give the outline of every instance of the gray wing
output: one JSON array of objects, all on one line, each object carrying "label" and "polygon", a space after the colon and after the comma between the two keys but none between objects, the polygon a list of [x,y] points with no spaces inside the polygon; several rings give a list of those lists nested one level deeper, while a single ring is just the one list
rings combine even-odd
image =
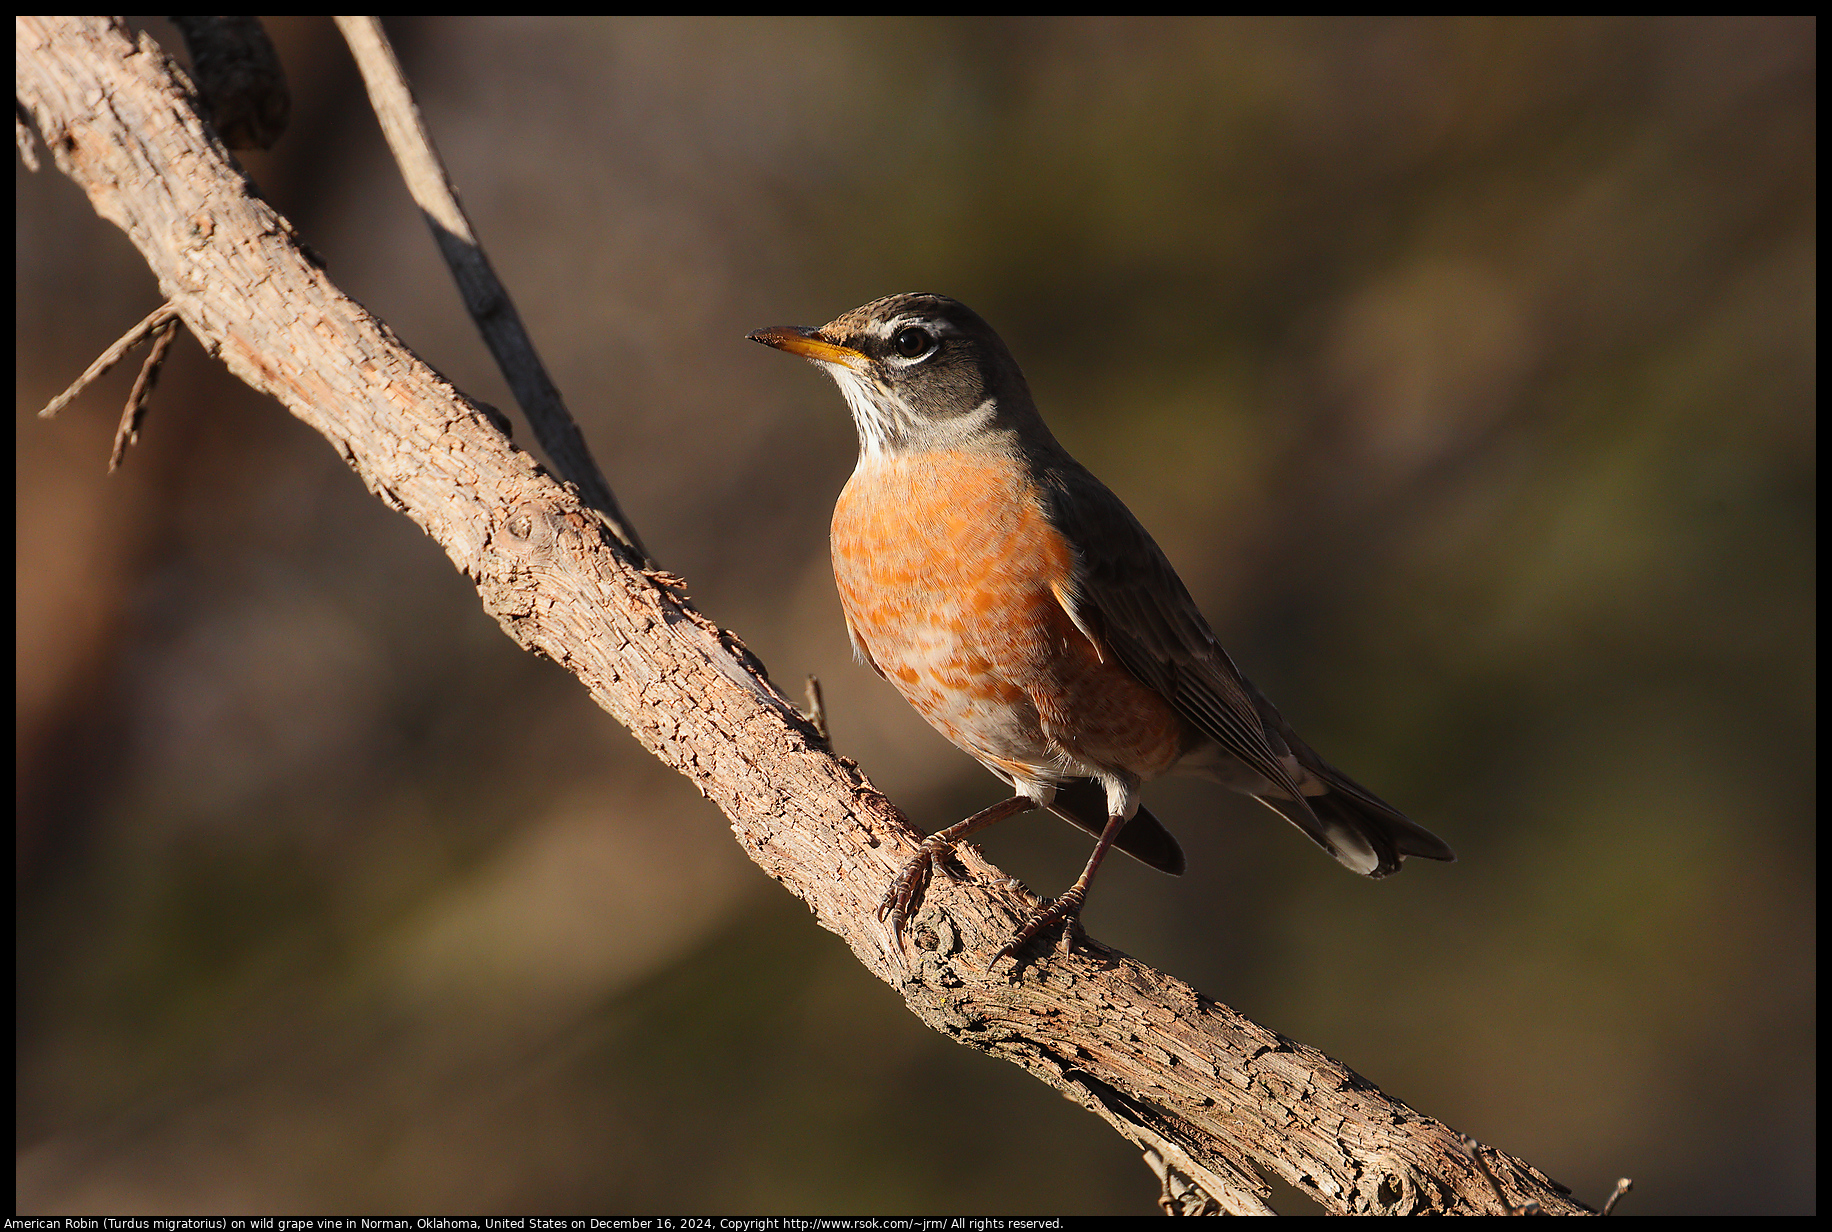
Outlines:
[{"label": "gray wing", "polygon": [[1179,714],[1218,745],[1296,801],[1303,798],[1281,759],[1291,752],[1262,719],[1258,696],[1223,650],[1167,558],[1125,505],[1085,469],[1071,461],[1045,469],[1045,494],[1056,520],[1081,555],[1075,615],[1097,631],[1101,641],[1129,671],[1165,698]]},{"label": "gray wing", "polygon": [[[1228,657],[1164,554],[1123,503],[1085,469],[1065,457],[1040,468],[1054,515],[1081,555],[1074,615],[1136,677],[1161,694],[1184,720],[1267,781],[1270,790],[1252,793],[1354,872],[1378,878],[1397,870],[1406,854],[1453,861],[1449,846],[1323,760],[1303,742]],[[1307,794],[1293,778],[1292,766],[1300,767]]]}]

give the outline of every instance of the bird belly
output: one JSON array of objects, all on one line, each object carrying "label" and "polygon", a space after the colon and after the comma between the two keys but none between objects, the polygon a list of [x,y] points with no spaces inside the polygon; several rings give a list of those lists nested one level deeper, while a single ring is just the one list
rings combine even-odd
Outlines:
[{"label": "bird belly", "polygon": [[1022,784],[1118,774],[1139,781],[1167,771],[1183,749],[1183,724],[1160,695],[1141,683],[1070,620],[1061,597],[1073,592],[1075,551],[1047,518],[1029,482],[1001,458],[963,452],[934,451],[898,457],[862,460],[836,506],[832,530],[836,583],[853,636],[874,665],[930,724],[963,750]]}]

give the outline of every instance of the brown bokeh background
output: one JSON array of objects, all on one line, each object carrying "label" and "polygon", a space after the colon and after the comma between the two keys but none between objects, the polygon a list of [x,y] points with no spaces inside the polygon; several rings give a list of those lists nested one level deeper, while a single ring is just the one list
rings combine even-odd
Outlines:
[{"label": "brown bokeh background", "polygon": [[[837,745],[931,829],[997,797],[997,785],[850,659],[825,559],[825,520],[856,448],[842,402],[819,374],[742,339],[759,325],[820,322],[889,291],[938,290],[972,303],[1011,343],[1059,437],[1151,526],[1242,665],[1318,748],[1452,842],[1462,859],[1373,884],[1349,876],[1264,810],[1199,783],[1159,783],[1149,797],[1192,856],[1184,879],[1110,863],[1086,916],[1093,934],[1338,1057],[1417,1108],[1539,1165],[1593,1204],[1631,1175],[1625,1213],[1805,1213],[1815,1197],[1813,626],[1816,26],[1810,19],[1106,21],[461,19],[389,23],[471,215],[633,520],[710,616],[739,633],[790,690],[821,676]],[[368,495],[326,444],[181,340],[124,472],[102,473],[131,363],[49,424],[31,414],[158,300],[131,245],[53,170],[17,174],[18,1211],[33,1213],[1151,1213],[1156,1186],[1128,1144],[1019,1072],[931,1034],[736,848],[716,810],[640,750],[563,672],[514,648],[432,543]],[[327,19],[273,19],[296,110],[280,147],[244,163],[349,291],[470,394],[512,407],[388,159],[347,56]],[[1043,892],[1066,885],[1088,849],[1077,831],[1032,817],[990,835],[988,854]]]}]

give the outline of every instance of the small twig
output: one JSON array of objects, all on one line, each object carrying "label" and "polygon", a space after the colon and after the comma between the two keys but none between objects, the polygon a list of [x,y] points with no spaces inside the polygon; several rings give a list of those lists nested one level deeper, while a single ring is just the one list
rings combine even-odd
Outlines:
[{"label": "small twig", "polygon": [[606,526],[646,567],[653,563],[622,511],[531,341],[507,290],[496,275],[463,210],[380,23],[374,17],[340,16],[334,18],[358,65],[385,136],[412,195],[426,219],[460,289],[462,297],[541,444],[563,479],[573,482]]},{"label": "small twig", "polygon": [[1615,1184],[1614,1191],[1606,1201],[1602,1209],[1602,1214],[1607,1217],[1612,1213],[1619,1200],[1632,1189],[1632,1180],[1628,1178],[1620,1178]]},{"label": "small twig", "polygon": [[1179,1170],[1157,1149],[1147,1146],[1142,1149],[1142,1157],[1148,1168],[1159,1178],[1161,1185],[1158,1205],[1163,1214],[1170,1216],[1201,1216],[1241,1212],[1224,1212],[1220,1201]]},{"label": "small twig", "polygon": [[77,380],[38,413],[41,418],[53,417],[80,394],[87,386],[111,369],[129,351],[166,323],[176,319],[177,311],[173,303],[168,301],[132,328],[102,353]]},{"label": "small twig", "polygon": [[113,444],[108,470],[111,475],[124,460],[127,449],[138,441],[140,426],[167,352],[177,332],[178,322],[173,318],[158,329],[147,357],[126,402]]},{"label": "small twig", "polygon": [[814,727],[823,743],[831,745],[826,720],[822,690],[817,676],[810,673],[807,677],[807,709],[804,715]]},{"label": "small twig", "polygon": [[[571,497],[511,452],[483,418],[453,417],[450,387],[327,279],[212,141],[196,141],[190,110],[160,56],[142,54],[117,22],[20,15],[17,90],[66,172],[142,251],[160,285],[186,287],[184,319],[210,354],[327,438],[376,496],[427,530],[516,643],[561,663],[652,752],[720,805],[749,856],[811,905],[820,923],[839,932],[874,976],[894,985],[923,1020],[962,1043],[1010,1060],[1138,1141],[1140,1118],[1202,1169],[1229,1168],[1329,1169],[1316,1192],[1336,1210],[1408,1201],[1411,1209],[1471,1209],[1487,1190],[1466,1165],[1441,1166],[1447,1127],[1386,1097],[1338,1062],[1258,1025],[1179,981],[1117,956],[1050,964],[1019,984],[990,980],[959,958],[1014,927],[1024,901],[976,883],[997,876],[970,848],[957,853],[966,870],[923,924],[936,943],[912,948],[921,977],[875,917],[876,890],[914,845],[906,821],[848,763],[803,753],[802,725],[685,600],[633,579],[605,535],[580,533]],[[1525,1165],[1498,1155],[1519,1193],[1540,1193],[1545,1210],[1575,1209],[1563,1191]],[[466,465],[435,466],[433,451],[451,439]],[[266,259],[251,278],[246,254],[259,243]],[[200,235],[190,223],[201,216],[214,224]]]},{"label": "small twig", "polygon": [[1531,1200],[1518,1206],[1510,1203],[1499,1182],[1481,1153],[1481,1146],[1474,1138],[1466,1134],[1458,1134],[1457,1138],[1464,1152],[1472,1161],[1485,1179],[1507,1215],[1518,1216],[1537,1214],[1540,1209],[1539,1203]]}]

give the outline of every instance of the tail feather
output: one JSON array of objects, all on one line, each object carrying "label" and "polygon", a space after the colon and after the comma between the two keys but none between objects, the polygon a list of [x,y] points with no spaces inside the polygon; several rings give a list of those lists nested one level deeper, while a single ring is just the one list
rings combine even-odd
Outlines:
[{"label": "tail feather", "polygon": [[1445,842],[1319,759],[1308,766],[1328,787],[1328,791],[1296,801],[1264,794],[1255,797],[1293,824],[1350,870],[1376,879],[1397,872],[1408,855],[1454,863],[1456,855]]},{"label": "tail feather", "polygon": [[[1116,847],[1151,867],[1172,875],[1182,875],[1186,867],[1185,857],[1179,843],[1147,809],[1141,805],[1115,840]],[[1075,779],[1060,784],[1049,810],[1098,838],[1108,819],[1106,791],[1100,784],[1090,779]]]}]

